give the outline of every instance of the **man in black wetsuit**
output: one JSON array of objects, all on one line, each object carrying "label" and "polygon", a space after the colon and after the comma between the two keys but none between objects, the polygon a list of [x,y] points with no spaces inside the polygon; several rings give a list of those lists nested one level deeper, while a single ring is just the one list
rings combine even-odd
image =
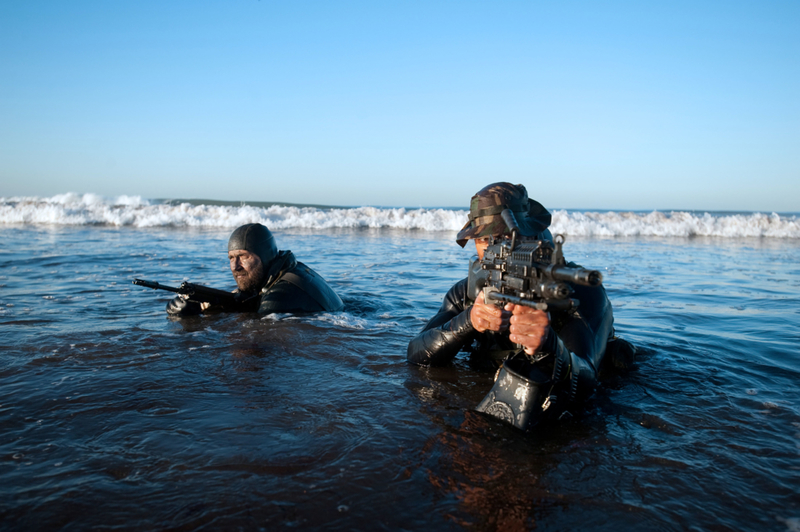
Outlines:
[{"label": "man in black wetsuit", "polygon": [[[296,260],[292,252],[287,250],[278,250],[273,235],[265,226],[256,223],[241,226],[232,233],[228,245],[228,255],[231,271],[238,287],[235,292],[240,302],[237,310],[244,312],[257,312],[261,314],[335,311],[343,309],[343,302],[322,277],[306,265]],[[188,301],[182,296],[177,296],[168,303],[166,311],[171,315],[195,315],[211,308],[207,302],[202,304]]]},{"label": "man in black wetsuit", "polygon": [[[473,301],[467,290],[467,279],[462,279],[449,290],[438,312],[409,344],[407,354],[408,362],[424,366],[439,366],[447,364],[463,349],[470,349],[474,363],[495,368],[503,366],[490,393],[477,408],[522,428],[527,428],[540,419],[560,416],[576,401],[591,394],[596,384],[598,371],[607,351],[612,352],[615,364],[632,361],[633,349],[631,345],[614,337],[612,309],[603,287],[573,286],[575,296],[580,302],[578,309],[552,314],[528,307],[509,303],[502,307],[484,303],[483,291]],[[507,183],[496,183],[487,186],[472,197],[468,222],[456,237],[463,248],[468,240],[474,240],[478,256],[482,259],[491,237],[500,238],[510,232],[500,213],[507,208],[512,210],[521,229],[538,240],[553,241],[549,229],[551,215],[541,204],[529,199],[524,186]],[[507,396],[504,404],[500,397],[504,392]]]}]

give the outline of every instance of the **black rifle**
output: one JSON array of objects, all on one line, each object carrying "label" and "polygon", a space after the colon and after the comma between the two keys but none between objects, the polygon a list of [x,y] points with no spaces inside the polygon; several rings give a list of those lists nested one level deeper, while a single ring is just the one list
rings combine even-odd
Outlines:
[{"label": "black rifle", "polygon": [[132,284],[143,286],[149,288],[169,291],[186,296],[188,301],[199,303],[208,303],[228,309],[232,309],[241,305],[244,301],[239,299],[237,294],[192,283],[184,282],[177,288],[168,286],[155,282],[138,279],[134,279]]},{"label": "black rifle", "polygon": [[577,307],[580,301],[569,297],[573,291],[568,282],[589,286],[599,286],[602,282],[602,276],[599,271],[567,266],[562,251],[563,235],[555,235],[554,244],[546,240],[538,240],[524,235],[517,243],[518,235],[522,233],[511,210],[507,209],[500,214],[512,233],[510,237],[496,238],[492,237],[482,259],[475,258],[471,259],[468,280],[468,294],[474,301],[482,290],[486,303],[504,304],[508,302],[548,311],[570,310]]}]

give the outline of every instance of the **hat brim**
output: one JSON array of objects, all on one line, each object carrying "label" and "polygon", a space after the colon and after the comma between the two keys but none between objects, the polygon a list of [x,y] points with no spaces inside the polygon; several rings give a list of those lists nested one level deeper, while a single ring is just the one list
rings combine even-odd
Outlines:
[{"label": "hat brim", "polygon": [[[470,239],[482,238],[491,236],[500,237],[510,231],[500,215],[480,218],[476,220],[469,220],[457,235],[456,242],[463,248]],[[516,221],[523,236],[535,237],[547,228],[552,220],[551,214],[539,203],[529,198],[527,214],[516,215]]]}]

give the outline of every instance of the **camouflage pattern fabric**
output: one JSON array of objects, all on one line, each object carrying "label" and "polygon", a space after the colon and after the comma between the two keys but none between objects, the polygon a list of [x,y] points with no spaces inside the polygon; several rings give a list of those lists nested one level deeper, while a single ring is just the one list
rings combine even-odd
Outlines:
[{"label": "camouflage pattern fabric", "polygon": [[490,184],[482,189],[472,197],[470,207],[469,220],[457,235],[457,243],[463,248],[468,240],[492,236],[499,237],[509,232],[507,227],[501,216],[502,210],[509,209],[513,212],[522,233],[528,236],[537,235],[549,226],[551,221],[551,215],[541,204],[528,198],[527,191],[523,185],[502,182]]}]

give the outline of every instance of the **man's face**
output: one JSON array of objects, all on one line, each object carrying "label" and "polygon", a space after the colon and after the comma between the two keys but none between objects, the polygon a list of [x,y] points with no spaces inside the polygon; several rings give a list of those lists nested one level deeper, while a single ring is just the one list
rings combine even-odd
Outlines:
[{"label": "man's face", "polygon": [[230,262],[230,268],[238,287],[241,292],[248,292],[260,288],[263,281],[264,272],[262,263],[259,257],[253,253],[245,250],[229,251],[228,255]]},{"label": "man's face", "polygon": [[483,260],[484,253],[486,249],[489,245],[489,241],[490,241],[489,237],[474,239],[477,254],[480,260]]}]

